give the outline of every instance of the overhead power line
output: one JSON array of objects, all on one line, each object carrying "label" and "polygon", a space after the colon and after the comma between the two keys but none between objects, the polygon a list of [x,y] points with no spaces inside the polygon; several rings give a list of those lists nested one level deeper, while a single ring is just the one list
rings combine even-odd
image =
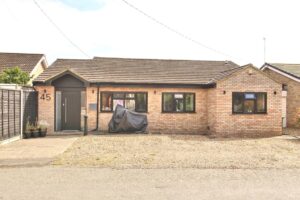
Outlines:
[{"label": "overhead power line", "polygon": [[80,52],[88,58],[90,58],[90,56],[84,51],[74,42],[66,35],[63,31],[50,17],[42,8],[37,2],[36,0],[33,0],[34,3],[41,12],[49,21],[58,31],[68,42]]},{"label": "overhead power line", "polygon": [[[185,34],[173,28],[157,19],[158,18],[153,17],[139,8],[134,5],[126,0],[120,0],[122,1],[130,7],[132,8],[141,14],[145,16],[151,20],[165,28],[183,38],[197,45],[205,48],[220,55],[224,56],[228,58],[236,58],[228,54],[218,50],[200,42]],[[238,59],[236,60],[240,60],[242,59]]]}]

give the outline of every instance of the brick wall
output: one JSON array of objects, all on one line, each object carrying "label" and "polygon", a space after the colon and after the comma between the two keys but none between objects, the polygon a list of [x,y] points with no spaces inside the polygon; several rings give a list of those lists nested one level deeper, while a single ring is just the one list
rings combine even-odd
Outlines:
[{"label": "brick wall", "polygon": [[[38,119],[47,121],[49,124],[48,131],[49,133],[53,133],[54,131],[54,125],[55,113],[54,109],[55,95],[55,90],[53,86],[39,86],[34,88],[38,91]],[[41,94],[42,95],[45,94],[48,96],[43,96],[46,98],[41,98]]]},{"label": "brick wall", "polygon": [[[207,103],[206,98],[207,94],[207,90],[203,89],[181,88],[139,88],[135,87],[131,88],[125,87],[124,88],[118,87],[100,87],[100,91],[119,91],[142,92],[148,92],[148,114],[147,112],[149,126],[148,127],[149,131],[153,133],[168,133],[170,134],[174,133],[193,134],[202,134],[206,132],[207,128]],[[196,103],[196,113],[162,113],[162,103],[161,105],[162,97],[162,92],[188,92],[195,93]],[[104,131],[108,131],[108,123],[112,116],[112,113],[99,112],[99,124],[100,130]]]},{"label": "brick wall", "polygon": [[89,105],[93,104],[97,104],[97,87],[87,87],[86,90],[86,107],[88,119],[88,130],[94,130],[96,127],[96,122],[97,110],[94,109]]},{"label": "brick wall", "polygon": [[[252,137],[261,136],[282,135],[281,103],[281,93],[282,89],[280,84],[267,77],[260,71],[253,68],[247,68],[235,74],[228,78],[218,82],[215,90],[217,103],[216,111],[215,134],[219,136],[227,136],[234,135]],[[232,114],[232,92],[267,92],[267,114]],[[249,69],[253,71],[252,75],[247,74]],[[274,93],[276,90],[276,96]]]},{"label": "brick wall", "polygon": [[214,88],[212,88],[207,90],[207,119],[208,133],[211,134],[215,133],[216,131],[217,115],[216,110],[217,112],[217,102],[216,89]]},{"label": "brick wall", "polygon": [[266,69],[263,71],[276,80],[283,84],[286,84],[288,89],[287,94],[287,126],[290,127],[295,127],[300,125],[298,121],[300,117],[300,83],[280,74],[269,69]]}]

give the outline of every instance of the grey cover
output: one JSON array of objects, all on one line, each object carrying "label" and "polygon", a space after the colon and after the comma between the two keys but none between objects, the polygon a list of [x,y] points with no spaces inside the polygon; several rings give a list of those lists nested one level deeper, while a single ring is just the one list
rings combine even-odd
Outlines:
[{"label": "grey cover", "polygon": [[145,114],[137,113],[124,108],[123,106],[119,105],[117,105],[112,117],[108,125],[109,127],[109,131],[110,133],[127,132],[145,132],[148,124],[147,117]]}]

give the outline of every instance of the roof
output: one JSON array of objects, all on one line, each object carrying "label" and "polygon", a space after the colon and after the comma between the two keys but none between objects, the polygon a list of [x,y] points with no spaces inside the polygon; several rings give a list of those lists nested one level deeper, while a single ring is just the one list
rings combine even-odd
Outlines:
[{"label": "roof", "polygon": [[295,80],[300,81],[300,64],[296,64],[280,63],[265,63],[261,68],[263,71],[266,68],[274,69],[273,70],[278,72],[286,76]]},{"label": "roof", "polygon": [[223,77],[234,72],[236,70],[241,68],[240,66],[230,61],[210,61],[188,60],[174,60],[152,59],[141,59],[119,58],[110,58],[96,57],[93,59],[58,59],[37,78],[34,82],[44,82],[48,79],[65,71],[68,69],[79,76],[91,83],[116,83],[133,84],[137,83],[142,84],[180,84],[205,85],[214,83],[218,78]]},{"label": "roof", "polygon": [[30,73],[32,73],[31,72],[37,64],[44,56],[43,54],[37,54],[17,53],[1,53],[0,51],[0,72],[1,72],[5,69],[18,66],[19,67],[24,71]]}]

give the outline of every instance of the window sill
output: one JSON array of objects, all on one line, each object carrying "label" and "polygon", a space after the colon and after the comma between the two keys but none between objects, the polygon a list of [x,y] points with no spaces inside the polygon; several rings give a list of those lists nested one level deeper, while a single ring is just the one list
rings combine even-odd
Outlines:
[{"label": "window sill", "polygon": [[[98,113],[113,113],[115,111],[101,111]],[[132,111],[138,113],[143,113],[148,114],[148,112],[142,112]]]},{"label": "window sill", "polygon": [[232,115],[266,115],[269,113],[232,113]]},{"label": "window sill", "polygon": [[161,114],[196,114],[196,112],[161,112]]},{"label": "window sill", "polygon": [[98,113],[114,113],[111,111],[101,111]]}]

